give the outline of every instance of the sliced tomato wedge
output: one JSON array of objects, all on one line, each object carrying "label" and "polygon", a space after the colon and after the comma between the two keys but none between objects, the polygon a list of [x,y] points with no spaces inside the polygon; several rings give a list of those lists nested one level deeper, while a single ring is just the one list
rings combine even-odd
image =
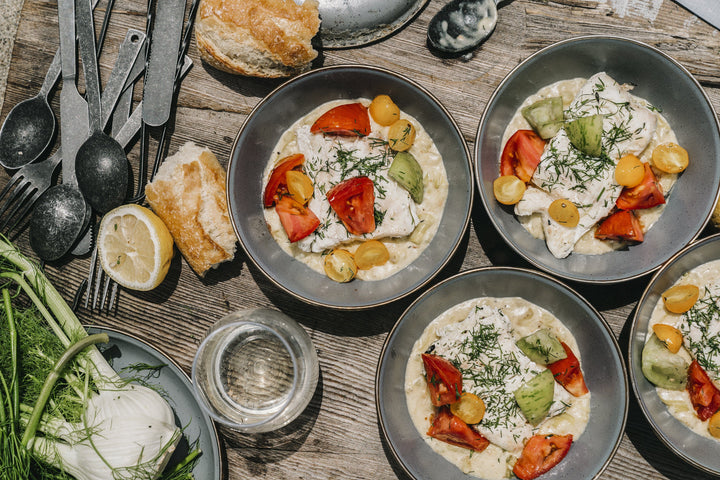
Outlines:
[{"label": "sliced tomato wedge", "polygon": [[514,466],[513,472],[520,480],[531,480],[547,472],[557,465],[567,454],[571,446],[573,439],[572,434],[564,435],[558,435],[550,434],[548,435],[535,435],[529,439],[524,447],[520,457]]},{"label": "sliced tomato wedge", "polygon": [[319,133],[343,136],[368,136],[371,130],[368,109],[360,103],[352,103],[340,105],[329,110],[319,117],[311,127],[311,133]]},{"label": "sliced tomato wedge", "polygon": [[481,434],[469,426],[459,418],[451,413],[449,407],[443,406],[438,411],[433,420],[432,424],[427,433],[430,436],[447,443],[480,452],[487,448],[490,442]]},{"label": "sliced tomato wedge", "polygon": [[540,161],[546,142],[532,130],[517,130],[510,138],[506,144],[501,155],[500,172],[501,175],[515,175],[527,184],[530,181],[535,170]]},{"label": "sliced tomato wedge", "polygon": [[704,421],[708,419],[720,409],[720,392],[713,384],[705,371],[696,360],[693,360],[688,370],[688,380],[686,386],[691,401],[700,420]]},{"label": "sliced tomato wedge", "polygon": [[423,353],[422,358],[426,374],[427,383],[430,390],[431,397],[431,401],[434,406],[441,406],[457,402],[462,393],[462,376],[460,371],[449,361],[437,355]]},{"label": "sliced tomato wedge", "polygon": [[331,206],[350,233],[356,235],[361,235],[373,232],[375,227],[374,203],[375,199],[373,182],[367,176],[361,176],[348,179],[334,186],[326,195]]},{"label": "sliced tomato wedge", "polygon": [[273,206],[287,191],[286,172],[298,168],[303,164],[305,159],[303,154],[293,154],[281,160],[271,173],[270,177],[264,191],[263,205],[267,208]]},{"label": "sliced tomato wedge", "polygon": [[275,207],[283,227],[288,236],[289,242],[296,242],[308,236],[317,229],[320,223],[319,219],[310,209],[288,196],[284,196],[276,203]]},{"label": "sliced tomato wedge", "polygon": [[565,359],[559,360],[548,365],[548,367],[553,374],[555,380],[574,396],[579,397],[589,392],[584,381],[584,377],[580,366],[579,361],[570,348],[565,342],[561,343],[567,355]]},{"label": "sliced tomato wedge", "polygon": [[643,232],[639,220],[632,211],[620,210],[605,218],[599,225],[595,232],[595,238],[606,240],[626,240],[636,242],[642,242],[644,238]]},{"label": "sliced tomato wedge", "polygon": [[644,166],[645,170],[643,181],[637,186],[630,188],[624,188],[616,203],[617,207],[622,210],[632,210],[650,208],[665,203],[664,195],[660,186],[649,164],[645,162]]}]

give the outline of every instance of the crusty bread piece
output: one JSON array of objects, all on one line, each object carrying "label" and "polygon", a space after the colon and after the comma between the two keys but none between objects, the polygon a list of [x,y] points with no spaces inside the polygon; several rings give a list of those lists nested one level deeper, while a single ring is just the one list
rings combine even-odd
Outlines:
[{"label": "crusty bread piece", "polygon": [[178,248],[186,260],[197,274],[202,277],[212,267],[216,267],[219,263],[234,259],[237,239],[229,219],[226,200],[225,172],[215,156],[210,150],[188,142],[180,148],[177,153],[165,159],[154,179],[146,188],[146,197],[151,207],[167,226]]},{"label": "crusty bread piece", "polygon": [[311,45],[311,40],[318,32],[320,23],[317,0],[306,0],[299,6],[292,0],[202,0],[197,15],[195,30],[196,40],[202,59],[214,67],[227,72],[257,77],[274,78],[291,76],[308,70],[312,61],[318,54]]}]

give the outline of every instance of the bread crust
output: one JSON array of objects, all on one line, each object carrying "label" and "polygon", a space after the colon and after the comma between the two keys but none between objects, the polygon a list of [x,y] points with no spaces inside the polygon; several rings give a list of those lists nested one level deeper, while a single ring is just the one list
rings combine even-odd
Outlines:
[{"label": "bread crust", "polygon": [[203,60],[217,69],[231,73],[266,78],[275,78],[291,76],[309,70],[311,63],[318,55],[311,45],[311,40],[318,32],[320,23],[317,0],[307,0],[300,6],[292,0],[201,0],[195,30],[196,41]]},{"label": "bread crust", "polygon": [[209,149],[199,147],[188,141],[175,155],[168,157],[158,171],[155,178],[146,188],[146,197],[151,207],[167,226],[178,248],[188,263],[199,276],[203,277],[209,269],[234,258],[237,240],[230,222],[226,202],[225,172],[215,156]]}]

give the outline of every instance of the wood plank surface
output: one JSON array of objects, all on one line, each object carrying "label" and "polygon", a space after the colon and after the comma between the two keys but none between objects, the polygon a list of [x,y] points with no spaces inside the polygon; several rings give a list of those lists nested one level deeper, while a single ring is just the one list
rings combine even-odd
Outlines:
[{"label": "wood plank surface", "polygon": [[[152,292],[121,292],[117,309],[109,314],[78,309],[84,323],[114,327],[137,335],[160,347],[189,372],[193,356],[207,328],[224,315],[239,308],[261,306],[282,310],[297,320],[310,333],[319,354],[321,378],[315,396],[299,420],[279,432],[252,436],[221,429],[228,479],[406,479],[400,467],[396,465],[378,427],[374,398],[375,368],[388,331],[416,295],[384,307],[356,313],[330,310],[307,305],[278,290],[239,250],[235,260],[199,279],[178,254],[164,283]],[[659,48],[685,66],[700,81],[716,109],[720,108],[720,32],[669,0],[513,0],[500,3],[498,27],[488,41],[467,57],[450,59],[433,56],[424,45],[428,22],[445,2],[432,0],[409,25],[384,40],[361,48],[323,51],[314,66],[359,63],[389,68],[414,80],[436,95],[457,121],[472,151],[479,119],[491,94],[509,71],[535,51],[560,40],[587,34],[614,34],[642,41]],[[253,107],[282,81],[229,76],[201,62],[194,41],[188,53],[196,63],[183,83],[168,152],[173,153],[188,140],[211,148],[225,166],[237,131]],[[14,48],[2,117],[21,99],[35,95],[58,44],[56,1],[25,0]],[[696,479],[711,478],[676,457],[652,432],[630,390],[630,409],[626,433],[614,458],[600,479]],[[471,225],[455,258],[436,280],[470,268],[493,265],[530,267],[507,247],[489,222],[480,201],[476,201]],[[571,285],[601,311],[617,336],[623,353],[628,349],[629,320],[648,278],[614,286]],[[144,31],[146,1],[117,0],[101,64],[102,79],[106,80],[120,41],[130,26]],[[47,265],[48,275],[69,302],[88,271],[90,259],[86,256]],[[15,240],[31,255],[25,232]],[[128,157],[136,165],[140,148],[137,144]],[[101,1],[96,14],[99,29],[105,1]],[[152,130],[151,154],[160,132]],[[0,186],[5,184],[9,175],[1,171]],[[52,106],[59,115],[57,93]]]}]

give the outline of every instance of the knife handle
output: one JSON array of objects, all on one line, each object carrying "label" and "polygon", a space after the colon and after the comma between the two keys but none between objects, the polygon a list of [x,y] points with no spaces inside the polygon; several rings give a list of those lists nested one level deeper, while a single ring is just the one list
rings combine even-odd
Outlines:
[{"label": "knife handle", "polygon": [[101,98],[94,27],[94,21],[92,11],[90,4],[90,0],[75,0],[75,11],[76,15],[75,20],[79,41],[84,75],[86,87],[86,100],[88,104],[90,125],[91,131],[100,131],[103,129],[102,122],[102,115]]}]

